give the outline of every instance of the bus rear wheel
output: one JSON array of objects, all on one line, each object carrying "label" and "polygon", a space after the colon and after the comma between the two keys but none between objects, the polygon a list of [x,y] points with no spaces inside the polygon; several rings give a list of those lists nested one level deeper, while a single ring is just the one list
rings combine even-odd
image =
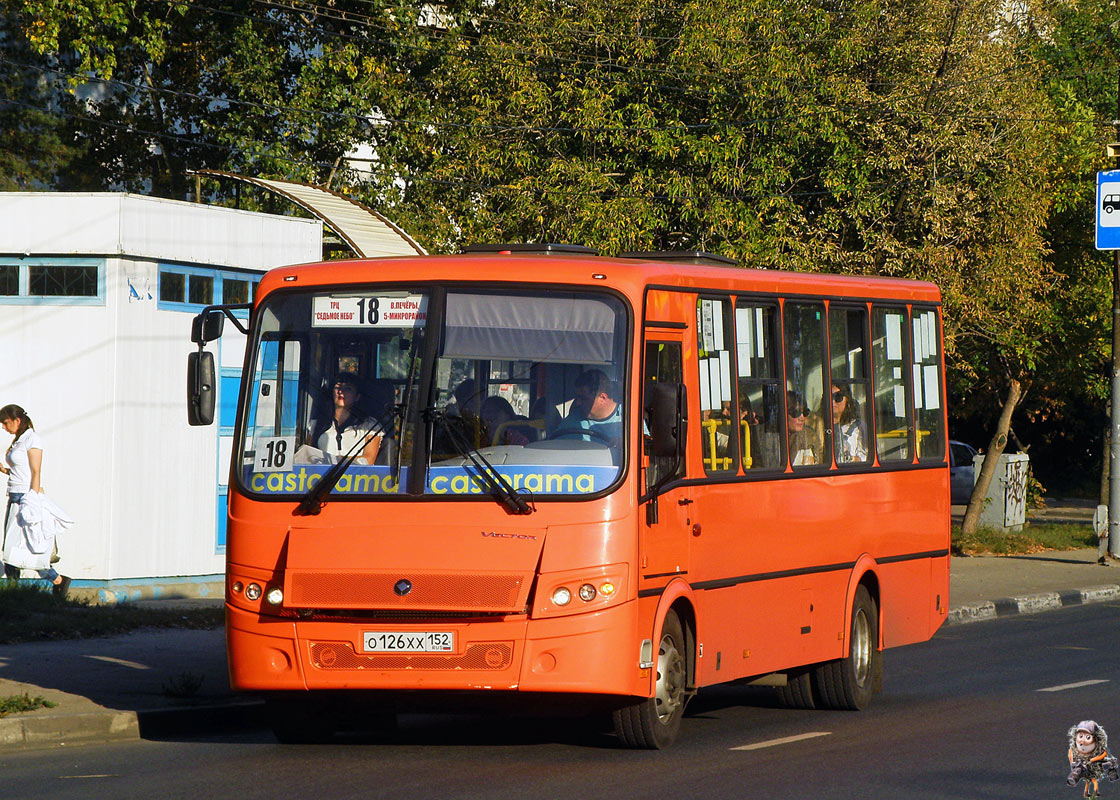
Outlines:
[{"label": "bus rear wheel", "polygon": [[819,665],[813,670],[813,690],[818,706],[831,709],[850,710],[862,710],[870,704],[877,680],[881,672],[881,653],[878,648],[878,608],[865,586],[859,585],[853,603],[849,636],[849,653],[845,657]]},{"label": "bus rear wheel", "polygon": [[617,710],[612,714],[615,733],[625,747],[637,749],[662,749],[670,746],[677,739],[687,698],[686,646],[682,626],[675,612],[669,611],[664,621],[656,661],[657,675],[654,696]]},{"label": "bus rear wheel", "polygon": [[812,679],[811,670],[806,668],[799,668],[787,671],[787,682],[785,686],[778,687],[777,692],[779,701],[785,708],[808,710],[816,708],[812,690]]}]

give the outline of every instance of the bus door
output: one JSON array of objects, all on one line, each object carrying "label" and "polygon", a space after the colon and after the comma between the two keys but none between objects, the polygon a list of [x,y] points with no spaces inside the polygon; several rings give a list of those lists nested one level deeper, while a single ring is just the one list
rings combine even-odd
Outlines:
[{"label": "bus door", "polygon": [[[650,455],[648,446],[643,448],[643,493],[660,484],[665,486],[654,499],[649,500],[645,512],[639,518],[639,591],[661,588],[678,575],[687,578],[689,557],[692,499],[691,488],[675,481],[685,476],[685,457]],[[652,382],[675,385],[683,383],[682,331],[650,330],[644,344],[644,372],[642,385]],[[655,511],[651,511],[650,504],[655,504]],[[682,436],[685,426],[681,425]]]}]

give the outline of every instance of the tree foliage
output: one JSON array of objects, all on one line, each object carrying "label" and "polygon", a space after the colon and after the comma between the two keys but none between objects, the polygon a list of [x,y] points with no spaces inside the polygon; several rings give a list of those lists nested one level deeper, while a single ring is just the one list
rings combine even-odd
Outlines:
[{"label": "tree foliage", "polygon": [[[27,78],[42,76],[74,105],[60,126],[76,150],[56,158],[54,185],[119,187],[184,198],[192,185],[187,170],[205,168],[303,180],[342,189],[393,218],[435,252],[478,241],[567,241],[591,244],[605,253],[657,249],[703,249],[734,257],[750,267],[890,275],[935,281],[943,292],[953,392],[963,410],[999,409],[994,396],[1011,380],[1022,380],[1029,403],[1044,395],[1052,410],[1075,397],[1058,391],[1076,375],[1081,397],[1099,392],[1100,327],[1108,316],[1098,257],[1088,248],[1083,219],[1104,99],[1116,97],[1098,64],[1115,64],[1116,10],[1080,0],[1040,8],[991,0],[821,0],[803,5],[773,0],[461,0],[423,6],[392,0],[234,0],[220,4],[199,0],[0,0],[14,34],[3,41],[3,67]],[[46,126],[27,146],[53,147]],[[1066,370],[1058,361],[1076,347],[1080,363]],[[213,200],[228,198],[231,187],[208,184]],[[0,102],[0,113],[29,116],[31,111]]]}]

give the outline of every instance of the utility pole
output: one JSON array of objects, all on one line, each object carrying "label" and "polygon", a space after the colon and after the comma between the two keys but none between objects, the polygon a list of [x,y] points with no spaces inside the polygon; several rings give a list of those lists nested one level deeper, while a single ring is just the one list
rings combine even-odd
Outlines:
[{"label": "utility pole", "polygon": [[[1108,552],[1111,558],[1120,560],[1120,250],[1114,250],[1113,279],[1111,388],[1110,449]],[[1116,144],[1108,145],[1108,155],[1113,158],[1113,166],[1120,168],[1120,69],[1118,69],[1117,84],[1117,108],[1113,122]]]}]

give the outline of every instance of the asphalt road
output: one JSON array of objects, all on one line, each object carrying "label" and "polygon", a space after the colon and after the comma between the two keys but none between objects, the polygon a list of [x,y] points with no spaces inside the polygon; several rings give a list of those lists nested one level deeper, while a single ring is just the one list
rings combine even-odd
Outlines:
[{"label": "asphalt road", "polygon": [[[480,716],[404,716],[397,731],[312,746],[280,746],[263,730],[236,736],[157,741],[0,755],[0,797],[261,798],[603,798],[693,797],[720,798],[1079,798],[1082,790],[1066,787],[1066,729],[1091,717],[1120,737],[1120,603],[1104,603],[944,629],[932,642],[886,652],[884,690],[867,713],[792,711],[779,708],[767,690],[729,687],[703,692],[690,707],[678,746],[662,753],[619,751],[610,736],[571,722]],[[1120,783],[1102,785],[1104,797],[1120,798]]]}]

